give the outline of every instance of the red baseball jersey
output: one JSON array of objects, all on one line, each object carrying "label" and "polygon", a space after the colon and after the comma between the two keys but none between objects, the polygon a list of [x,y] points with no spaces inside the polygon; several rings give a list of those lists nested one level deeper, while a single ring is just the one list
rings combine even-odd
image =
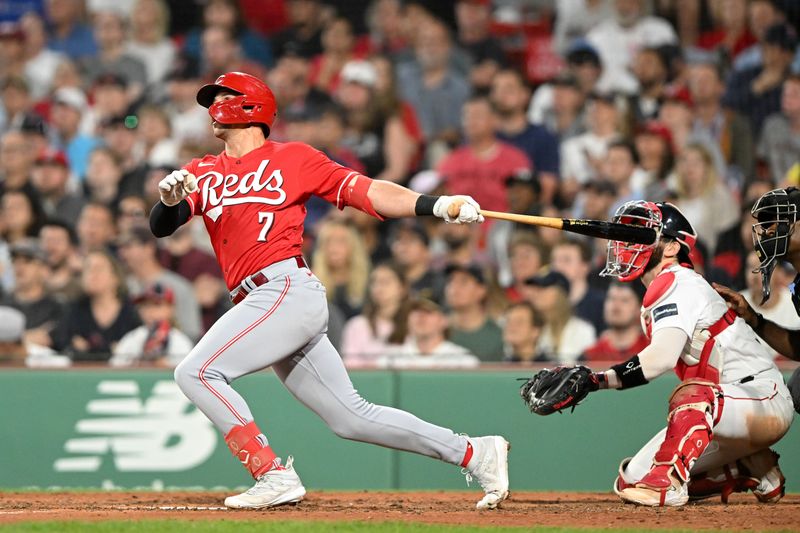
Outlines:
[{"label": "red baseball jersey", "polygon": [[197,177],[198,190],[186,197],[194,216],[202,216],[228,288],[233,289],[246,277],[277,261],[301,255],[304,218],[306,214],[305,203],[313,193],[342,209],[347,205],[342,190],[347,179],[370,180],[357,172],[335,163],[321,152],[305,144],[296,142],[280,143],[268,140],[260,147],[238,158],[222,153],[193,160],[183,167]]}]

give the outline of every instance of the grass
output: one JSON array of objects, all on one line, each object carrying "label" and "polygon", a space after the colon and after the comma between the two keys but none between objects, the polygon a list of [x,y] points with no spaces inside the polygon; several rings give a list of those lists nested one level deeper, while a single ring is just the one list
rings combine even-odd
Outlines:
[{"label": "grass", "polygon": [[[257,521],[251,520],[221,521],[148,520],[144,521],[117,521],[95,522],[72,521],[68,522],[40,522],[0,525],[1,532],[27,533],[169,533],[173,532],[188,533],[238,533],[257,530],[273,533],[322,533],[333,532],[356,533],[403,533],[407,532],[418,533],[506,533],[513,532],[546,533],[609,533],[610,529],[542,527],[529,528],[521,527],[491,527],[432,525],[396,522],[323,522],[293,521]],[[620,529],[626,533],[688,533],[692,530],[670,529]]]}]

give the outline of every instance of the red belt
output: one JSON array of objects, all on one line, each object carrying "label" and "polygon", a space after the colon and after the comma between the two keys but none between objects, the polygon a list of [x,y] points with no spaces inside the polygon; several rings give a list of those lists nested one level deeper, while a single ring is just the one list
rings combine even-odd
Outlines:
[{"label": "red belt", "polygon": [[[248,295],[251,290],[242,282],[236,287],[232,293],[231,300],[234,305],[235,305],[242,301]],[[251,283],[255,288],[264,285],[270,281],[262,271],[260,271],[249,277]],[[302,256],[295,256],[293,258],[296,262],[298,268],[308,268],[307,265]]]}]

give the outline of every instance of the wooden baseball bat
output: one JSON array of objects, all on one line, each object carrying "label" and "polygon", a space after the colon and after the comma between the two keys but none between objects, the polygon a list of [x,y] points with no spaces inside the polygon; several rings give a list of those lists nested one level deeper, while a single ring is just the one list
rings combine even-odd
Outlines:
[{"label": "wooden baseball bat", "polygon": [[[561,218],[526,215],[485,210],[479,212],[485,217],[556,229],[598,238],[638,244],[653,244],[658,236],[654,229],[635,225],[598,220]],[[457,217],[463,202],[454,202],[449,206],[448,213],[453,219]]]}]

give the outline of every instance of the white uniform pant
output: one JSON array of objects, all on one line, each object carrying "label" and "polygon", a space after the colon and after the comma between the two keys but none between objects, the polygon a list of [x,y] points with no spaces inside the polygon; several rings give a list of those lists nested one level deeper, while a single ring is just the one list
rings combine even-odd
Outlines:
[{"label": "white uniform pant", "polygon": [[[712,430],[712,440],[693,466],[690,474],[707,472],[764,450],[781,439],[790,427],[794,414],[793,403],[779,371],[774,370],[761,373],[747,383],[720,384],[723,396],[721,417]],[[666,432],[665,428],[658,433],[633,457],[624,470],[623,475],[625,483],[636,483],[650,470],[654,456],[664,440]],[[718,418],[718,411],[720,404],[719,399],[714,407],[714,419]]]},{"label": "white uniform pant", "polygon": [[248,424],[253,418],[247,403],[229,384],[236,379],[271,366],[286,388],[299,400],[318,415],[338,435],[345,438],[413,452],[460,465],[466,451],[467,439],[451,430],[430,424],[404,411],[371,403],[360,396],[351,383],[340,356],[326,336],[328,314],[324,286],[307,268],[299,268],[293,258],[269,266],[262,271],[270,281],[254,290],[240,303],[219,319],[175,370],[176,382],[187,397],[226,435],[234,426]]}]

